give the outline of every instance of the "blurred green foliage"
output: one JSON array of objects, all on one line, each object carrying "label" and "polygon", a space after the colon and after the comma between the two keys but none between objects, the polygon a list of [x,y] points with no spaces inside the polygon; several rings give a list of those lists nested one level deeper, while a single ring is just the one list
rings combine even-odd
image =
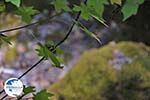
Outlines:
[{"label": "blurred green foliage", "polygon": [[[80,5],[73,4],[69,4],[69,0],[46,0],[44,4],[43,1],[38,1],[38,3],[28,3],[29,1],[17,0],[4,0],[7,2],[11,2],[7,4],[12,4],[17,10],[24,6],[25,5],[29,5],[36,8],[36,5],[43,4],[45,5],[46,2],[47,6],[50,6],[51,3],[55,9],[55,11],[60,11],[62,10],[66,12],[71,11],[81,11],[81,17],[86,20],[89,20],[90,17],[92,17],[99,21],[104,23],[103,15],[105,7],[105,5],[118,5],[121,9],[121,11],[124,16],[123,20],[125,20],[129,18],[131,16],[136,14],[138,10],[140,4],[144,3],[144,0],[87,0],[87,2],[86,3],[82,1],[80,4]],[[24,13],[20,13],[19,16],[20,14],[23,18],[23,21],[28,22],[30,21],[28,19],[27,21],[24,17],[26,14],[26,9],[29,9],[27,8],[26,8]],[[1,11],[4,11],[5,7],[4,9],[5,4],[1,3],[1,7],[0,5]],[[71,7],[70,9],[70,5],[72,5],[75,7]],[[30,10],[31,12],[32,14],[32,10]],[[6,9],[7,11],[7,8]]]},{"label": "blurred green foliage", "polygon": [[5,0],[6,2],[10,2],[15,5],[15,6],[20,7],[21,1],[22,0]]},{"label": "blurred green foliage", "polygon": [[33,96],[32,100],[50,100],[50,96],[51,97],[54,95],[48,92],[46,92],[48,91],[44,89],[38,92],[37,93],[34,86],[27,86],[29,87],[24,86],[23,92],[22,95],[17,98],[17,100],[27,99],[25,98],[24,97],[30,94],[34,95]]},{"label": "blurred green foliage", "polygon": [[51,60],[54,65],[55,66],[60,68],[64,68],[61,66],[61,64],[58,59],[54,53],[55,52],[56,52],[55,48],[52,46],[48,47],[44,45],[40,44],[39,45],[40,48],[35,50],[38,52],[38,55],[43,57],[47,59],[51,59]]},{"label": "blurred green foliage", "polygon": [[[49,90],[54,92],[57,96],[56,96],[52,99],[57,100],[149,100],[150,98],[149,91],[150,93],[150,66],[149,68],[150,62],[149,63],[150,57],[150,48],[142,44],[140,44],[129,42],[120,42],[122,43],[114,44],[110,44],[101,48],[97,50],[97,49],[90,51],[86,52],[81,56],[76,65],[72,69],[66,76],[66,77],[59,82],[53,85]],[[132,63],[126,63],[122,65],[122,69],[120,70],[115,69],[109,62],[109,61],[113,59],[113,51],[117,49],[124,53],[124,55],[132,59]]]},{"label": "blurred green foliage", "polygon": [[67,5],[67,1],[65,0],[56,0],[52,3],[54,6],[56,11],[59,12],[63,9],[63,10],[67,11],[71,11],[69,7]]},{"label": "blurred green foliage", "polygon": [[37,14],[35,13],[39,12],[32,7],[28,7],[22,6],[24,7],[19,7],[17,11],[16,10],[16,14],[21,16],[23,21],[28,22],[26,23],[30,23],[32,19],[32,17],[30,16]]},{"label": "blurred green foliage", "polygon": [[126,0],[125,4],[123,5],[125,6],[123,6],[121,11],[123,12],[124,18],[123,20],[125,20],[129,18],[131,16],[136,14],[138,10],[140,4],[144,3],[144,0]]}]

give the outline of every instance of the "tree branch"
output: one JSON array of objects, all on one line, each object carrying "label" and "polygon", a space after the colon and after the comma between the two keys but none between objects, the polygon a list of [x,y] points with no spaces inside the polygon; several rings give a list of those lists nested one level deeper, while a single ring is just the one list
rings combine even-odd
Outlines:
[{"label": "tree branch", "polygon": [[[55,51],[58,46],[65,42],[65,41],[69,36],[70,35],[75,24],[75,22],[73,22],[73,23],[69,29],[66,35],[61,41],[57,43],[52,51],[53,53]],[[37,65],[41,63],[41,62],[46,58],[44,57],[42,58],[33,65],[25,72],[19,77],[17,78],[20,79],[24,76],[34,68],[38,66]],[[77,18],[76,16],[75,21],[78,21],[79,17],[80,17],[81,11],[77,14]],[[1,98],[1,100],[5,99],[8,95],[7,94],[5,95]],[[85,0],[84,2],[86,5],[87,1],[87,0]],[[1,93],[5,92],[4,91],[4,89],[0,92]]]},{"label": "tree branch", "polygon": [[[33,65],[19,77],[17,78],[20,79],[33,69],[45,59],[45,57],[43,57]],[[50,52],[54,52],[56,48],[60,45],[67,39],[73,28],[75,24],[76,23],[73,23],[68,32],[67,33],[67,34],[63,40],[62,40],[57,44],[56,45],[52,51]],[[0,100],[1,100],[5,99],[8,95],[7,94],[3,96]],[[77,16],[76,20],[78,20],[80,15],[80,11]],[[0,94],[4,92],[4,88],[1,92],[0,90]]]},{"label": "tree branch", "polygon": [[[65,37],[59,42],[55,45],[55,49],[56,48],[60,45],[68,38],[72,31],[75,24],[75,23],[74,21],[67,33]],[[80,11],[75,19],[75,21],[78,21],[79,17],[80,17],[81,11]]]},{"label": "tree branch", "polygon": [[[59,42],[55,45],[55,49],[56,48],[64,42],[69,36],[70,35],[75,24],[75,22],[73,22],[65,37]],[[81,12],[80,10],[75,19],[75,21],[79,21],[78,20],[80,16]],[[84,3],[85,5],[87,2],[87,0],[85,0]]]},{"label": "tree branch", "polygon": [[49,20],[46,19],[44,20],[40,20],[29,24],[17,27],[4,30],[0,31],[0,34],[8,32],[17,30],[25,28],[38,24],[42,22],[44,22],[50,20],[55,17],[61,14],[63,12],[59,13],[58,13],[54,15],[47,19]]}]

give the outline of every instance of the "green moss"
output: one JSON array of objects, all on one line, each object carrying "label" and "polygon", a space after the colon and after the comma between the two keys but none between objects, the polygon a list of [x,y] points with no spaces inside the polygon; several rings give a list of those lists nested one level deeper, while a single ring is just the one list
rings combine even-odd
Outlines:
[{"label": "green moss", "polygon": [[[72,69],[66,76],[66,77],[59,82],[53,85],[49,90],[54,92],[57,95],[52,99],[61,100],[149,100],[150,98],[149,94],[150,90],[150,58],[150,48],[142,44],[140,44],[129,42],[122,42],[115,45],[108,45],[101,48],[97,50],[97,49],[85,52],[80,58],[77,63]],[[133,60],[132,61],[131,63],[126,63],[122,64],[121,70],[114,68],[112,64],[109,63],[114,59],[114,55],[113,54],[114,50],[118,50],[122,52],[125,56]]]}]

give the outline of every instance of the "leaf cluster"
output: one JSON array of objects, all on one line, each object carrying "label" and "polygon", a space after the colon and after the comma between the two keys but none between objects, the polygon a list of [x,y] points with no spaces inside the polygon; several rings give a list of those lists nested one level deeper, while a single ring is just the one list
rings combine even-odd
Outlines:
[{"label": "leaf cluster", "polygon": [[17,98],[19,99],[16,100],[22,100],[23,98],[24,97],[28,95],[28,94],[32,94],[33,96],[33,98],[31,99],[36,100],[50,100],[50,96],[51,97],[54,95],[50,93],[45,90],[45,89],[40,91],[36,93],[35,87],[31,86],[25,87],[24,85],[23,94],[23,95]]}]

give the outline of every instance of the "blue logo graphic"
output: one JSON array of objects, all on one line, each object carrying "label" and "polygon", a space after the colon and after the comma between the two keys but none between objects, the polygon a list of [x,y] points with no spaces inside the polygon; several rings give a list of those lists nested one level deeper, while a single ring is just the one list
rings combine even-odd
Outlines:
[{"label": "blue logo graphic", "polygon": [[21,95],[21,94],[23,90],[23,83],[21,82],[22,81],[16,78],[11,78],[7,80],[4,85],[4,89],[7,94],[12,97],[16,97],[20,95]]},{"label": "blue logo graphic", "polygon": [[12,85],[14,82],[15,81],[19,81],[16,79],[11,79],[13,80],[9,80],[6,84],[8,85]]}]

